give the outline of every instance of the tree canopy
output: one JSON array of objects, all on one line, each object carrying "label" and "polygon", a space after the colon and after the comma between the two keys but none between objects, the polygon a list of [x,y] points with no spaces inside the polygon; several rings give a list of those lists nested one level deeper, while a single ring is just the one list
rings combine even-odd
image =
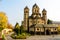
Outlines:
[{"label": "tree canopy", "polygon": [[20,26],[19,23],[16,23],[14,30],[17,35],[21,34],[25,31],[24,30],[23,26]]},{"label": "tree canopy", "polygon": [[47,22],[47,24],[52,24],[52,20],[48,19]]},{"label": "tree canopy", "polygon": [[19,23],[16,23],[14,30],[17,35],[21,34],[20,33],[20,28]]},{"label": "tree canopy", "polygon": [[0,27],[7,28],[8,19],[5,13],[4,12],[0,12]]}]

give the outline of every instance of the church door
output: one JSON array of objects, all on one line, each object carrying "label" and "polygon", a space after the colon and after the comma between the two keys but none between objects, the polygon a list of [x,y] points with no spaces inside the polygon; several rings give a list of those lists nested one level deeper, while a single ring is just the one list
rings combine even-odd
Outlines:
[{"label": "church door", "polygon": [[46,31],[46,35],[49,35],[50,34],[50,30],[48,28]]}]

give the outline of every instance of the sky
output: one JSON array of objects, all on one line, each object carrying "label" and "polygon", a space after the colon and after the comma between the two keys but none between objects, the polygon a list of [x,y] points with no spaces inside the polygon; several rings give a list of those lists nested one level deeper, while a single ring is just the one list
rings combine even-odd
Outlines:
[{"label": "sky", "polygon": [[40,10],[40,12],[41,14],[44,7],[47,11],[47,18],[52,20],[55,21],[60,21],[60,0],[1,0],[0,3],[0,12],[3,11],[1,12],[5,12],[8,18],[8,22],[13,25],[15,25],[17,21],[21,26],[21,22],[23,21],[24,17],[24,10],[25,6],[29,6],[28,7],[30,11],[29,10],[29,15],[33,14],[32,13],[32,7],[35,3],[39,6]]}]

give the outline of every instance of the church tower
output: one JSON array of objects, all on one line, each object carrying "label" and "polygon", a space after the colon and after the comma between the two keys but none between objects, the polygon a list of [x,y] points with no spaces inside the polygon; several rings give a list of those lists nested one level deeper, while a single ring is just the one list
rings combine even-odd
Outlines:
[{"label": "church tower", "polygon": [[26,31],[28,28],[28,22],[29,12],[29,8],[26,6],[24,9],[24,27]]},{"label": "church tower", "polygon": [[42,11],[42,17],[45,22],[46,25],[47,23],[47,12],[44,8]]},{"label": "church tower", "polygon": [[39,13],[39,8],[37,4],[34,4],[32,9],[32,13]]},{"label": "church tower", "polygon": [[42,15],[39,13],[39,9],[40,9],[37,4],[34,4],[32,8],[32,15],[33,17],[40,16]]}]

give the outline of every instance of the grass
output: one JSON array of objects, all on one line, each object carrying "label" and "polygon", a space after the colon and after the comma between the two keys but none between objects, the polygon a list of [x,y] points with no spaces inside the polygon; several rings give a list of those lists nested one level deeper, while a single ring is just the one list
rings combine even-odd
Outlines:
[{"label": "grass", "polygon": [[14,39],[25,39],[29,36],[31,35],[27,33],[21,33],[23,34],[15,35],[17,34],[13,34],[10,36]]}]

